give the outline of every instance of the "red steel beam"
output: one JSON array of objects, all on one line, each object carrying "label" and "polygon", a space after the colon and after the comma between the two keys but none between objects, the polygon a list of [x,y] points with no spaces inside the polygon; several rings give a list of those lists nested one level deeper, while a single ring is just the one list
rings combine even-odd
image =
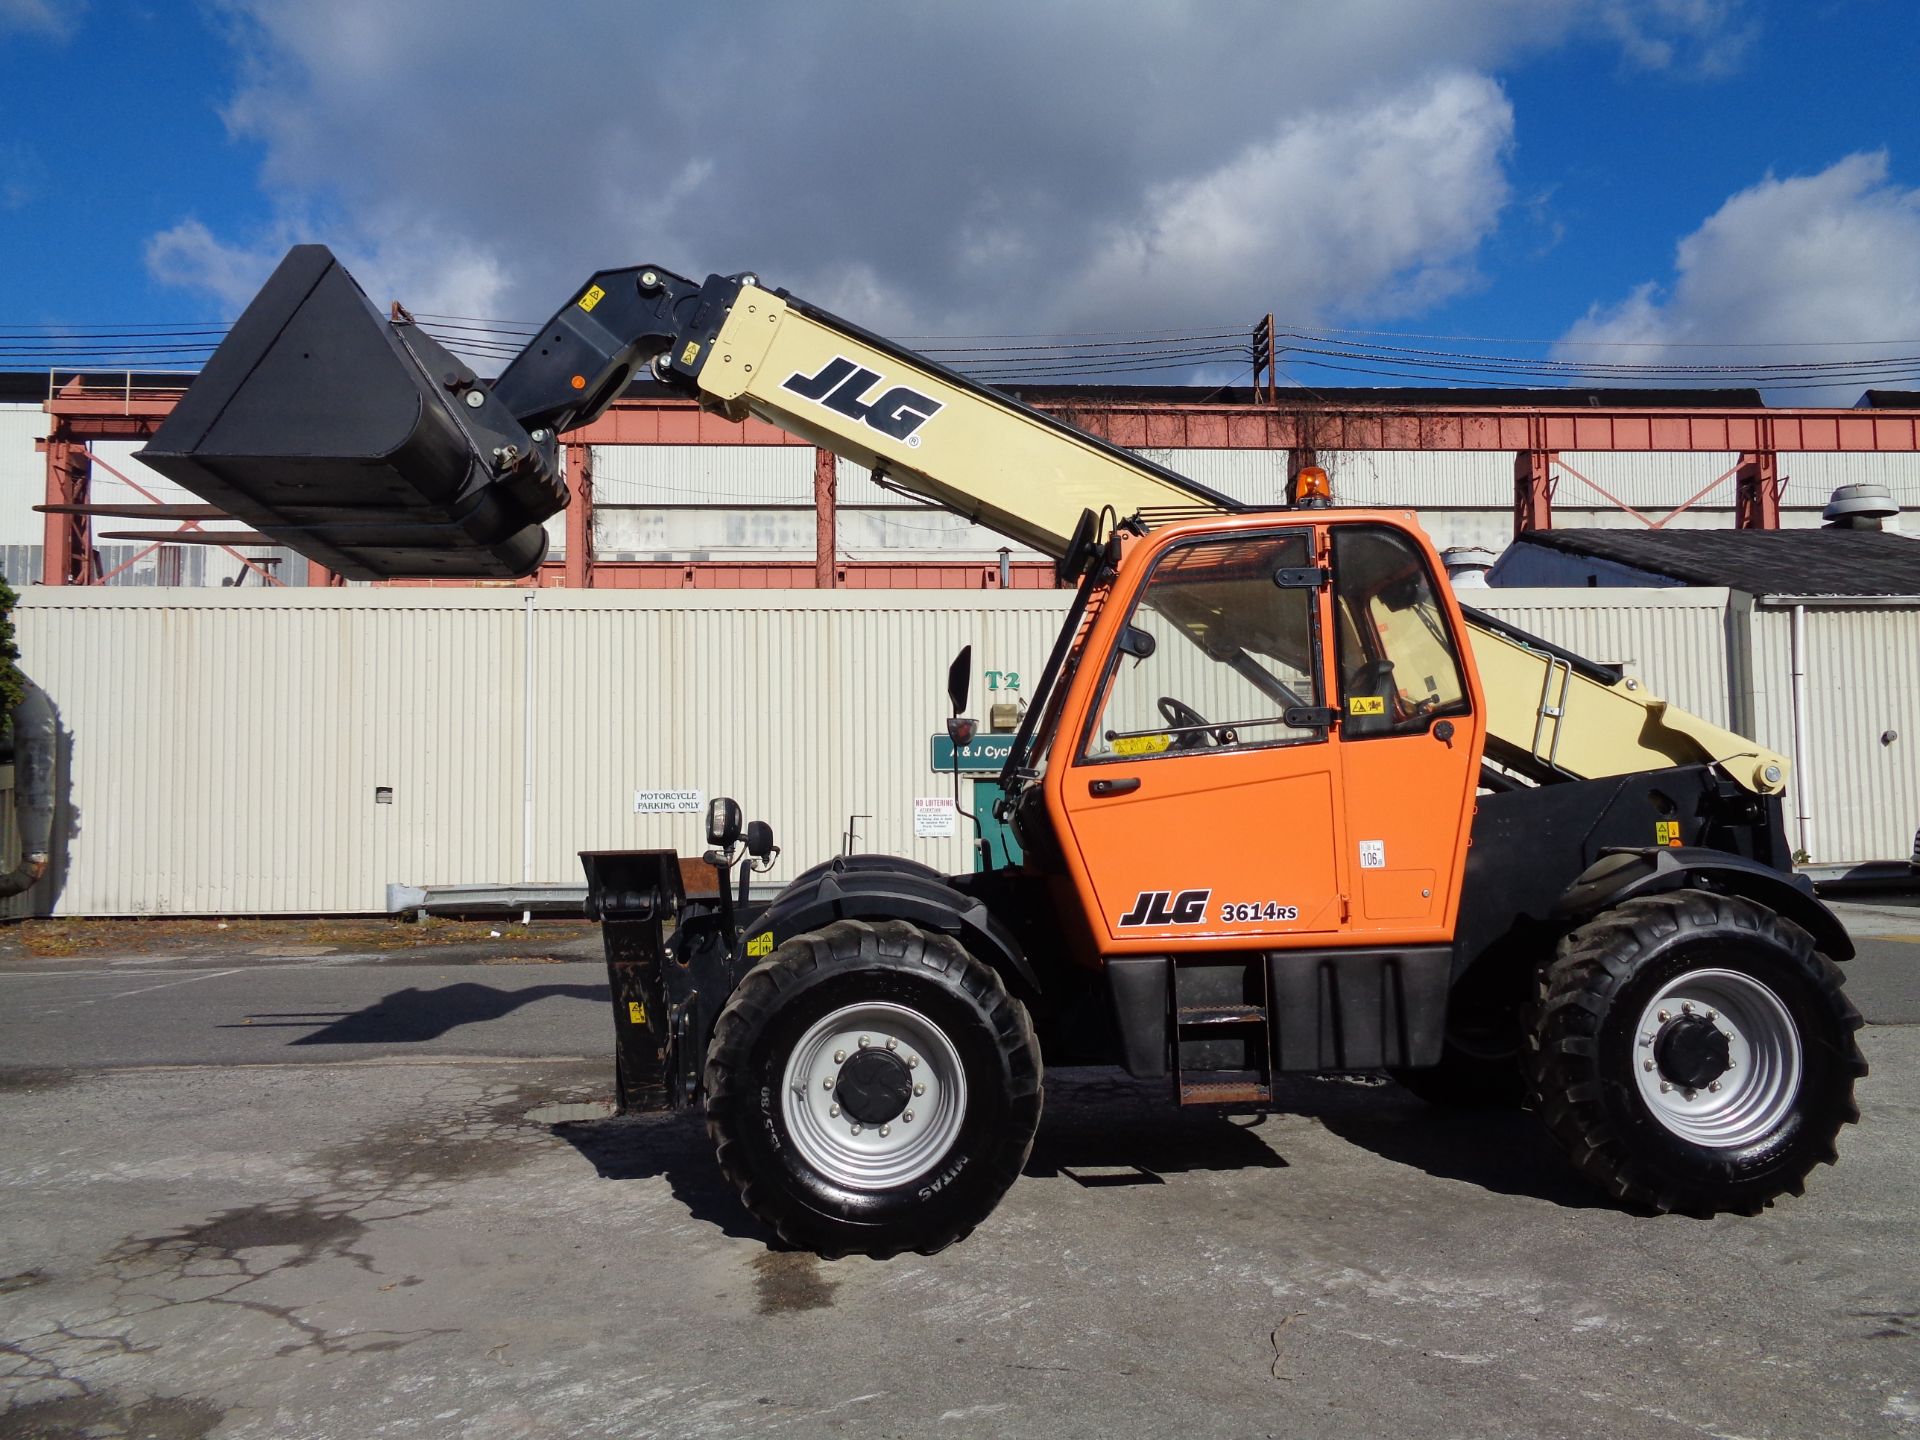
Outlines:
[{"label": "red steel beam", "polygon": [[834,588],[836,584],[835,562],[837,551],[837,456],[829,450],[822,448],[815,451],[814,484],[814,500],[816,517],[815,587],[820,588]]},{"label": "red steel beam", "polygon": [[565,442],[566,468],[570,497],[566,513],[566,545],[565,568],[566,584],[573,588],[590,588],[592,584],[594,478],[592,445],[575,440]]}]

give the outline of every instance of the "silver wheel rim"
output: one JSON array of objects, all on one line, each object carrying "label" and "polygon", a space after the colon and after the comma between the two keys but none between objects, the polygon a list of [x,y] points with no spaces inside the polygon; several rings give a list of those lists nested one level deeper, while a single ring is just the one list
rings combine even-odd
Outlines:
[{"label": "silver wheel rim", "polygon": [[[909,1183],[933,1171],[951,1148],[966,1114],[967,1092],[964,1069],[955,1045],[936,1024],[908,1007],[886,1002],[870,1002],[842,1007],[819,1020],[805,1032],[789,1054],[783,1078],[783,1114],[792,1146],[811,1169],[834,1183],[856,1190],[877,1191]],[[870,1047],[889,1049],[909,1067],[914,1089],[903,1113],[882,1124],[861,1124],[840,1110],[835,1093],[841,1066],[858,1050]]]},{"label": "silver wheel rim", "polygon": [[[1788,1116],[1798,1096],[1803,1073],[1800,1035],[1785,1004],[1769,987],[1748,974],[1724,969],[1706,969],[1685,973],[1667,984],[1644,1008],[1636,1027],[1632,1062],[1639,1093],[1649,1112],[1670,1132],[1697,1145],[1717,1149],[1738,1149],[1765,1139]],[[1730,1066],[1716,1080],[1697,1088],[1685,1088],[1663,1074],[1655,1058],[1655,1045],[1663,1028],[1690,1015],[1707,1019],[1727,1038]]]}]

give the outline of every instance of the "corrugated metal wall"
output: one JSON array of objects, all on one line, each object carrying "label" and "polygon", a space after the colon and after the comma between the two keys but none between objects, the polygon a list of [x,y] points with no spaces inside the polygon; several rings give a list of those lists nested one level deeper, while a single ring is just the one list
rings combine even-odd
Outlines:
[{"label": "corrugated metal wall", "polygon": [[[518,874],[521,627],[518,594],[497,592],[177,591],[160,604],[125,590],[35,588],[16,611],[24,667],[53,697],[61,717],[63,802],[56,826],[53,874],[24,898],[30,912],[71,914],[300,912],[381,909],[388,880],[452,881]],[[379,786],[393,787],[393,804],[375,803]]]},{"label": "corrugated metal wall", "polygon": [[[35,442],[47,434],[48,417],[39,404],[0,403],[0,547],[39,547],[43,541],[44,519],[31,508],[42,501],[45,491],[45,460],[35,449]],[[11,582],[19,585],[38,577],[6,571]]]},{"label": "corrugated metal wall", "polygon": [[1594,591],[1558,589],[1502,589],[1461,593],[1462,600],[1597,662],[1621,665],[1654,693],[1718,725],[1734,724],[1731,696],[1737,682],[1727,623],[1729,591],[1715,588],[1621,589],[1609,593],[1623,598],[1616,602],[1594,599]]},{"label": "corrugated metal wall", "polygon": [[[1062,592],[849,592],[825,593],[675,592],[636,595],[518,590],[148,591],[33,589],[17,613],[26,666],[60,706],[65,803],[52,881],[27,897],[37,913],[285,913],[382,910],[386,885],[517,882],[528,854],[534,880],[574,881],[578,849],[702,845],[699,815],[636,816],[636,789],[730,793],[774,825],[786,852],[775,879],[835,852],[851,813],[862,845],[957,869],[969,864],[967,823],[950,839],[914,839],[913,798],[950,794],[950,779],[929,771],[928,738],[945,720],[944,667],[962,643],[975,646],[974,712],[1031,692],[1068,599]],[[1816,781],[1825,858],[1904,855],[1915,823],[1913,749],[1920,730],[1920,615],[1879,611],[1821,617]],[[1722,724],[1731,718],[1725,591],[1477,591],[1473,602],[1596,659],[1626,663],[1656,691]],[[1758,621],[1760,738],[1784,752],[1784,632],[1771,614]],[[532,713],[534,844],[523,850],[522,718]],[[523,681],[531,623],[532,698]]]},{"label": "corrugated metal wall", "polygon": [[[1920,607],[1877,608],[1820,605],[1807,608],[1805,646],[1809,776],[1813,817],[1812,860],[1834,863],[1906,858],[1920,824]],[[1762,606],[1753,615],[1754,737],[1782,753],[1792,754],[1791,675],[1791,609]],[[1789,834],[1795,806],[1789,803]]]}]

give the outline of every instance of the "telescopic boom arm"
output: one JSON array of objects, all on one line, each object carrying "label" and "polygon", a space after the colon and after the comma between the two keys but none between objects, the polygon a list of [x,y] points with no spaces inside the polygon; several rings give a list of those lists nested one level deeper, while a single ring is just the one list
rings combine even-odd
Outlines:
[{"label": "telescopic boom arm", "polygon": [[[568,503],[557,465],[557,436],[597,418],[641,371],[733,420],[755,416],[868,468],[876,480],[1061,560],[1087,512],[1156,522],[1246,509],[1232,498],[1090,435],[744,274],[695,281],[651,265],[596,273],[488,387],[407,318],[383,318],[324,246],[291,250],[142,456],[150,464],[264,533],[354,577],[528,575],[546,554],[545,520]],[[1666,704],[1634,684],[1482,615],[1467,617],[1489,709],[1489,755],[1534,779],[1591,778],[1712,760],[1743,787],[1769,794],[1785,788],[1785,758]]]}]

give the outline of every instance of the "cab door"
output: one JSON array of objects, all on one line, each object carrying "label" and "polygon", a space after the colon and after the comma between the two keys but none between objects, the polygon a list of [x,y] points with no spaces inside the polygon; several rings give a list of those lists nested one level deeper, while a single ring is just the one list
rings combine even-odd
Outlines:
[{"label": "cab door", "polygon": [[1435,571],[1430,550],[1405,530],[1383,522],[1332,525],[1334,653],[1338,678],[1336,739],[1350,878],[1351,932],[1356,941],[1411,943],[1451,939],[1479,773],[1484,713],[1463,658],[1459,611]]},{"label": "cab door", "polygon": [[1341,924],[1342,819],[1324,681],[1325,574],[1311,525],[1176,541],[1155,559],[1120,629],[1078,735],[1062,734],[1048,773],[1069,838],[1069,865],[1103,950],[1205,948],[1320,943]]}]

